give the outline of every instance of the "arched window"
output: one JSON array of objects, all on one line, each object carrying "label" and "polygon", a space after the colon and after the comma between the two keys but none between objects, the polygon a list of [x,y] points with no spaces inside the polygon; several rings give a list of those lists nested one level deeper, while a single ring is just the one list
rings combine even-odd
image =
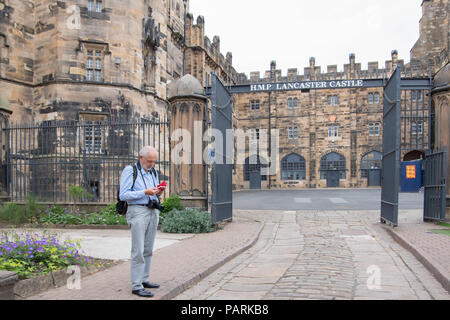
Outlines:
[{"label": "arched window", "polygon": [[[265,168],[268,167],[266,160],[264,158],[254,155],[245,160],[244,169],[244,181],[250,181],[250,172],[261,172],[261,168]],[[267,176],[265,175],[261,175],[261,180],[263,181],[267,181]],[[249,161],[252,159],[254,161]],[[255,159],[256,157],[256,161],[254,159]]]},{"label": "arched window", "polygon": [[382,163],[382,153],[377,151],[373,151],[366,154],[362,157],[361,164],[361,177],[363,178],[367,178],[368,176],[368,170],[371,169],[381,169]]},{"label": "arched window", "polygon": [[297,154],[290,154],[282,159],[281,164],[281,180],[306,180],[306,163],[304,158]]},{"label": "arched window", "polygon": [[339,171],[340,173],[340,179],[346,179],[346,161],[345,157],[337,153],[333,152],[328,154],[323,157],[322,158],[320,162],[320,169],[321,179],[326,179],[326,175],[327,171]]}]

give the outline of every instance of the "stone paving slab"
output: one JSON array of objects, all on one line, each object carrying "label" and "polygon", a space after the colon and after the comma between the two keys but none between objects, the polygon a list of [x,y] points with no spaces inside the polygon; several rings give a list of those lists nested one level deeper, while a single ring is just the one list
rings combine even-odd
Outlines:
[{"label": "stone paving slab", "polygon": [[449,229],[433,223],[424,223],[410,223],[400,224],[398,228],[392,229],[391,227],[385,226],[385,228],[395,240],[397,240],[400,244],[411,252],[418,260],[422,262],[427,269],[431,272],[447,291],[450,292],[450,236],[442,234],[436,234],[431,232],[430,230],[442,229]]},{"label": "stone paving slab", "polygon": [[[160,284],[160,288],[151,290],[155,295],[151,300],[170,299],[207,276],[226,262],[252,246],[257,239],[263,224],[256,222],[249,222],[236,219],[231,223],[225,225],[224,229],[213,233],[196,235],[161,249],[154,253],[151,270],[150,281]],[[99,273],[81,279],[81,290],[70,290],[65,287],[56,288],[28,298],[30,300],[145,300],[149,298],[142,298],[131,294],[130,283],[130,262],[126,261],[116,266]]]}]

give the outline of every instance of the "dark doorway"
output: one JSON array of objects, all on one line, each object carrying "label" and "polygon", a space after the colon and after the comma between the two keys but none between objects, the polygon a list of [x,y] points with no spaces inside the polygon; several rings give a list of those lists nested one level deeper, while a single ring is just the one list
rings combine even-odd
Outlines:
[{"label": "dark doorway", "polygon": [[327,187],[331,188],[332,187],[339,187],[340,173],[338,170],[329,170],[331,171],[327,171],[326,176],[327,183]]},{"label": "dark doorway", "polygon": [[260,190],[261,188],[261,180],[262,182],[261,174],[260,170],[253,170],[249,172],[250,178],[250,189],[253,190]]},{"label": "dark doorway", "polygon": [[381,186],[381,169],[369,169],[368,172],[368,186],[370,187],[374,187]]}]

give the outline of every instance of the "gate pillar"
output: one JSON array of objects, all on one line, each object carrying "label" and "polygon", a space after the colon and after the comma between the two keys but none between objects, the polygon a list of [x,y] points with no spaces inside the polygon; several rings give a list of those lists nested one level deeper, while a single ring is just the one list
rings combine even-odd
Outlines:
[{"label": "gate pillar", "polygon": [[188,74],[169,84],[168,93],[168,100],[170,104],[170,108],[169,112],[171,120],[170,133],[170,145],[171,155],[170,164],[171,168],[170,185],[170,193],[179,195],[184,206],[188,207],[207,208],[207,189],[206,168],[203,158],[203,154],[206,144],[203,140],[203,135],[206,130],[205,113],[206,115],[207,101],[203,87],[198,80]]},{"label": "gate pillar", "polygon": [[[445,146],[450,152],[450,130],[449,132],[450,124],[450,88],[448,84],[450,81],[450,64],[447,64],[444,68],[435,75],[433,83],[433,88],[431,92],[432,98],[432,104],[434,108],[435,115],[434,132],[433,136],[435,140],[433,143],[435,148],[443,149]],[[447,154],[446,172],[447,174],[446,178],[447,188],[447,200],[446,219],[450,221],[450,155]]]}]

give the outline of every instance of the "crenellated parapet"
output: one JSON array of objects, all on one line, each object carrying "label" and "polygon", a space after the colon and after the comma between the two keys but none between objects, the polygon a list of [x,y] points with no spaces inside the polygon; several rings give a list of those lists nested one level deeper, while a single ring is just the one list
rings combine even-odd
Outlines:
[{"label": "crenellated parapet", "polygon": [[224,83],[230,84],[234,84],[238,82],[238,74],[232,64],[232,53],[228,52],[225,56],[221,53],[220,42],[220,36],[214,36],[212,40],[205,35],[205,21],[203,16],[198,16],[194,25],[194,18],[192,14],[187,14],[186,21],[186,47],[187,51],[186,58],[186,73],[190,73],[200,80],[206,86],[207,76],[208,74],[213,71],[217,74]]},{"label": "crenellated parapet", "polygon": [[376,79],[389,78],[390,74],[400,65],[402,72],[402,77],[428,77],[430,70],[429,66],[421,63],[405,64],[403,60],[398,58],[398,53],[396,49],[391,52],[391,59],[384,62],[384,67],[380,67],[378,62],[368,62],[367,70],[362,68],[362,64],[356,61],[356,57],[354,53],[349,54],[349,63],[343,65],[342,71],[338,71],[338,65],[328,65],[326,70],[322,70],[322,66],[316,65],[315,57],[311,57],[309,61],[309,66],[304,68],[303,73],[299,73],[297,68],[289,68],[286,75],[282,75],[282,70],[276,68],[276,62],[272,61],[270,65],[270,70],[266,71],[262,77],[260,71],[250,72],[249,78],[244,72],[238,75],[238,84],[262,83],[275,82],[310,81],[340,79]]}]

